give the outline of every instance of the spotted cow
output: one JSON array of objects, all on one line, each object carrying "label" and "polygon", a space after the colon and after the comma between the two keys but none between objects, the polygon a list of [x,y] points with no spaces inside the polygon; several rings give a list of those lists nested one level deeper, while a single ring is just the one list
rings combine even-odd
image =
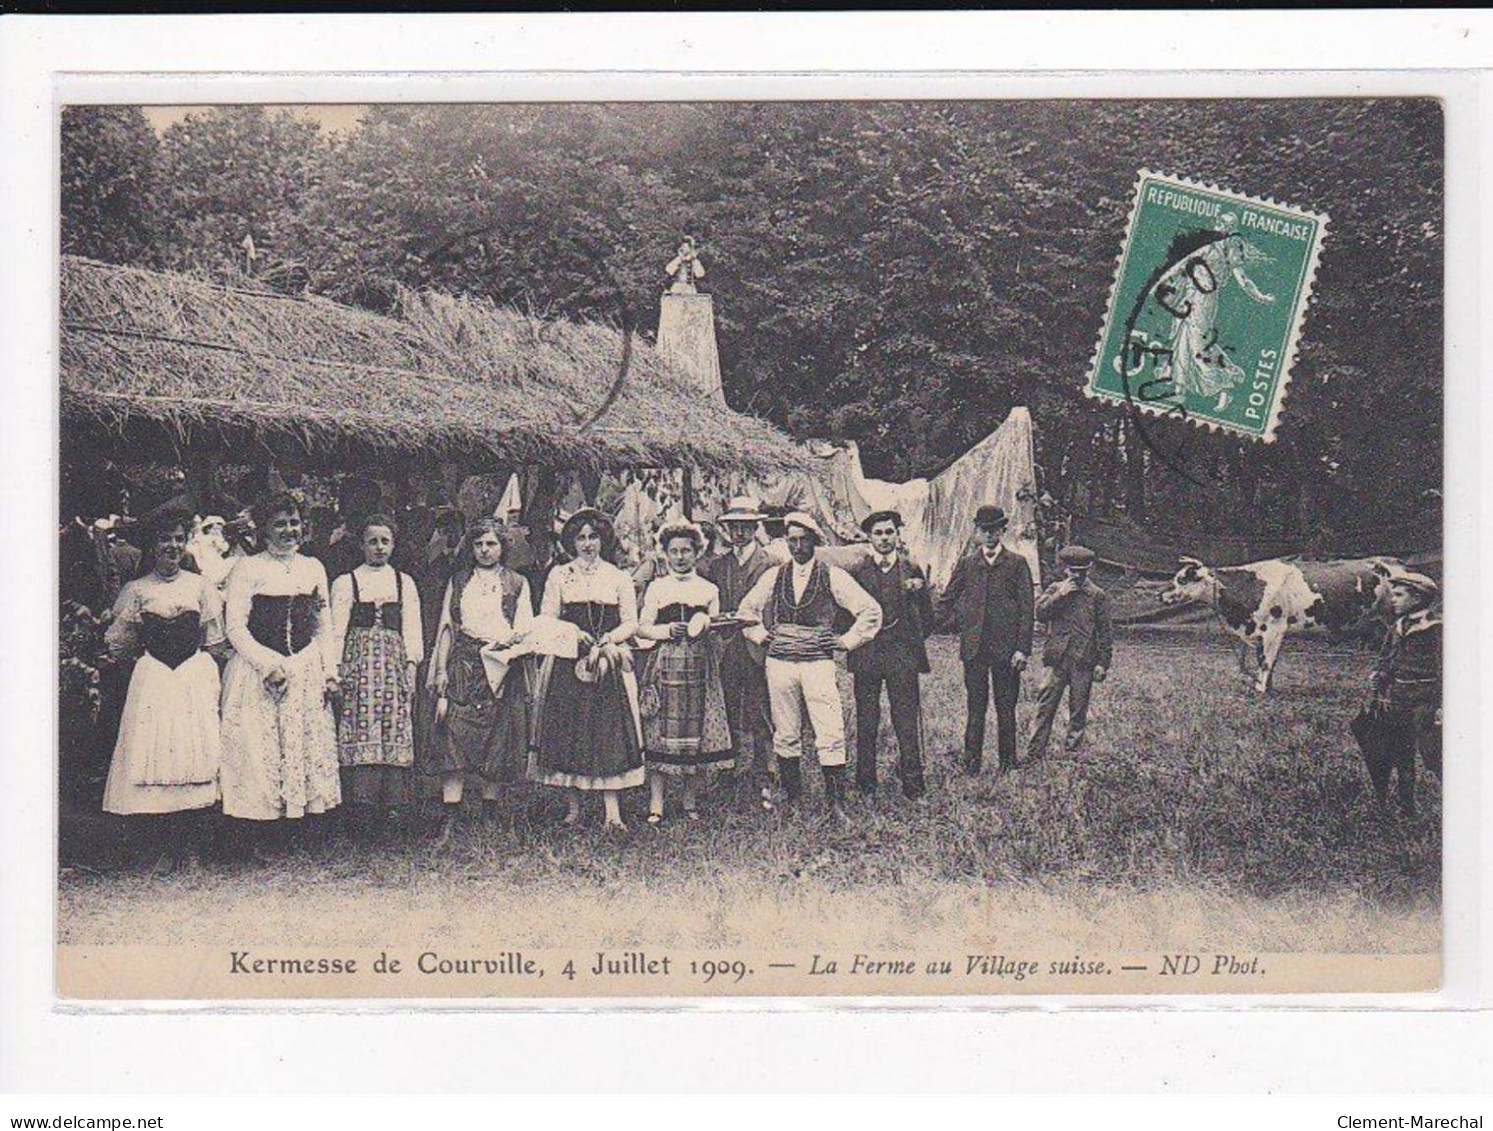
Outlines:
[{"label": "spotted cow", "polygon": [[1334,640],[1362,632],[1377,618],[1383,618],[1382,571],[1394,559],[1372,558],[1320,562],[1274,559],[1233,567],[1210,567],[1195,558],[1181,558],[1176,574],[1158,598],[1165,605],[1200,602],[1216,610],[1229,632],[1238,637],[1240,670],[1260,694],[1269,691],[1278,654],[1287,634],[1307,630],[1323,630]]}]

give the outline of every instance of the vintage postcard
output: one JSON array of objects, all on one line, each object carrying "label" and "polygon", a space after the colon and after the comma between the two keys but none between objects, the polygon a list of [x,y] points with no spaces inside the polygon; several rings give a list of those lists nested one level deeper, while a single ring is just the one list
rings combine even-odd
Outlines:
[{"label": "vintage postcard", "polygon": [[483,103],[131,105],[70,102],[60,107],[57,995],[70,1002],[349,999],[1001,998],[1010,995],[1271,995],[1434,991],[1441,984],[1444,118],[1434,97],[657,102]]}]

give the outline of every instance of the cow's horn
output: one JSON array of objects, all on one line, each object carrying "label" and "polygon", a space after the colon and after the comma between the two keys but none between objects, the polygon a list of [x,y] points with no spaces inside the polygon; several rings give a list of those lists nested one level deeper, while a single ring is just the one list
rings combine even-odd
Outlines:
[{"label": "cow's horn", "polygon": [[1180,564],[1185,565],[1192,565],[1202,567],[1204,563],[1199,558],[1183,556],[1178,559]]}]

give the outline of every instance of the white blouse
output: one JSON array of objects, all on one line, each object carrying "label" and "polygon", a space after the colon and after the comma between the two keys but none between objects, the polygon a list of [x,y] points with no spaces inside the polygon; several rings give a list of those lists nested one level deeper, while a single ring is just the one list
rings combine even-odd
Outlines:
[{"label": "white blouse", "polygon": [[[463,632],[487,643],[506,644],[514,633],[524,630],[533,619],[533,606],[527,579],[522,579],[512,625],[503,608],[501,576],[499,569],[474,569],[462,591],[460,611]],[[454,627],[451,612],[453,585],[448,583],[443,600],[438,637]]]},{"label": "white blouse", "polygon": [[198,612],[204,631],[204,645],[210,647],[224,641],[222,605],[216,588],[196,574],[182,569],[171,579],[164,579],[154,572],[124,584],[113,607],[112,619],[105,633],[105,643],[111,655],[118,657],[133,653],[140,647],[139,632],[143,612],[169,619],[188,611]]},{"label": "white blouse", "polygon": [[225,617],[227,639],[237,653],[259,671],[266,671],[285,662],[286,656],[260,644],[249,631],[248,622],[254,596],[292,596],[315,593],[320,598],[313,623],[312,647],[320,647],[328,672],[337,671],[339,639],[332,629],[325,568],[319,560],[298,553],[286,558],[277,558],[265,550],[240,560],[228,576]]},{"label": "white blouse", "polygon": [[344,649],[355,598],[353,580],[356,574],[358,596],[363,601],[381,605],[401,600],[401,632],[407,659],[411,663],[420,663],[425,656],[419,596],[415,584],[408,574],[400,574],[391,566],[372,567],[364,564],[334,580],[331,587],[331,611],[333,628],[339,653]]},{"label": "white blouse", "polygon": [[637,594],[631,577],[615,566],[600,560],[588,571],[579,559],[553,567],[548,576],[542,600],[541,614],[559,618],[563,604],[586,602],[618,606],[620,623],[617,628],[605,634],[601,641],[621,644],[632,638],[638,626]]},{"label": "white blouse", "polygon": [[693,607],[706,607],[711,617],[720,613],[719,587],[693,572],[683,577],[677,576],[671,572],[653,580],[645,593],[638,635],[651,640],[667,640],[671,634],[671,625],[658,625],[657,618],[663,608],[678,603]]}]

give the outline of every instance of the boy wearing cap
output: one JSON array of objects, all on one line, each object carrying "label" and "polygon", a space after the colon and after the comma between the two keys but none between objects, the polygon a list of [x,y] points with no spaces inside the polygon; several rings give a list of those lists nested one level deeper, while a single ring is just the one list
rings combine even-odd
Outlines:
[{"label": "boy wearing cap", "polygon": [[1108,595],[1088,578],[1096,555],[1084,546],[1068,545],[1057,556],[1066,576],[1047,588],[1035,604],[1035,617],[1049,626],[1042,659],[1047,669],[1037,699],[1037,709],[1028,746],[1028,757],[1033,760],[1045,754],[1058,708],[1066,690],[1069,703],[1069,724],[1065,747],[1070,754],[1082,746],[1093,682],[1103,682],[1113,661],[1113,640]]},{"label": "boy wearing cap", "polygon": [[[766,678],[764,649],[736,632],[726,636],[721,658],[721,678],[726,697],[727,716],[737,771],[741,774],[770,767],[772,727]],[[744,597],[773,564],[756,539],[764,516],[755,499],[743,496],[730,499],[727,509],[715,520],[728,545],[704,564],[699,573],[718,587],[722,614],[737,614]]]},{"label": "boy wearing cap", "polygon": [[870,554],[849,572],[882,609],[882,626],[876,636],[846,658],[853,679],[857,726],[856,784],[863,793],[874,794],[877,787],[877,747],[881,714],[881,688],[885,684],[898,750],[897,772],[904,795],[913,800],[925,793],[920,726],[920,675],[931,671],[924,640],[933,628],[932,608],[925,575],[921,569],[899,553],[900,531],[904,523],[898,511],[884,510],[867,515],[860,528],[870,536]]},{"label": "boy wearing cap", "polygon": [[1430,577],[1394,566],[1383,580],[1389,607],[1395,619],[1387,631],[1371,679],[1374,702],[1390,724],[1383,733],[1384,751],[1368,759],[1371,778],[1381,805],[1386,801],[1390,776],[1397,776],[1397,797],[1406,816],[1415,814],[1415,761],[1417,750],[1428,771],[1440,778],[1442,758],[1441,719],[1441,618],[1438,586]]},{"label": "boy wearing cap", "polygon": [[[740,604],[740,616],[754,622],[742,631],[746,639],[767,647],[766,671],[779,776],[789,802],[801,795],[802,720],[806,709],[813,728],[818,758],[824,773],[827,803],[837,811],[842,800],[846,753],[843,710],[836,680],[835,649],[853,652],[876,635],[883,619],[880,605],[844,570],[816,559],[816,550],[824,538],[816,521],[804,512],[792,512],[785,519],[790,562],[767,570]],[[842,634],[836,632],[836,622],[847,613],[854,621]]]},{"label": "boy wearing cap", "polygon": [[1008,520],[1002,507],[983,504],[975,514],[977,549],[959,561],[938,605],[940,626],[957,629],[960,636],[960,654],[964,667],[967,708],[963,761],[968,773],[980,772],[988,706],[993,698],[997,713],[999,764],[1002,773],[1013,768],[1016,761],[1016,706],[1020,690],[1020,678],[1031,652],[1033,629],[1033,580],[1025,557],[1001,545]]}]

